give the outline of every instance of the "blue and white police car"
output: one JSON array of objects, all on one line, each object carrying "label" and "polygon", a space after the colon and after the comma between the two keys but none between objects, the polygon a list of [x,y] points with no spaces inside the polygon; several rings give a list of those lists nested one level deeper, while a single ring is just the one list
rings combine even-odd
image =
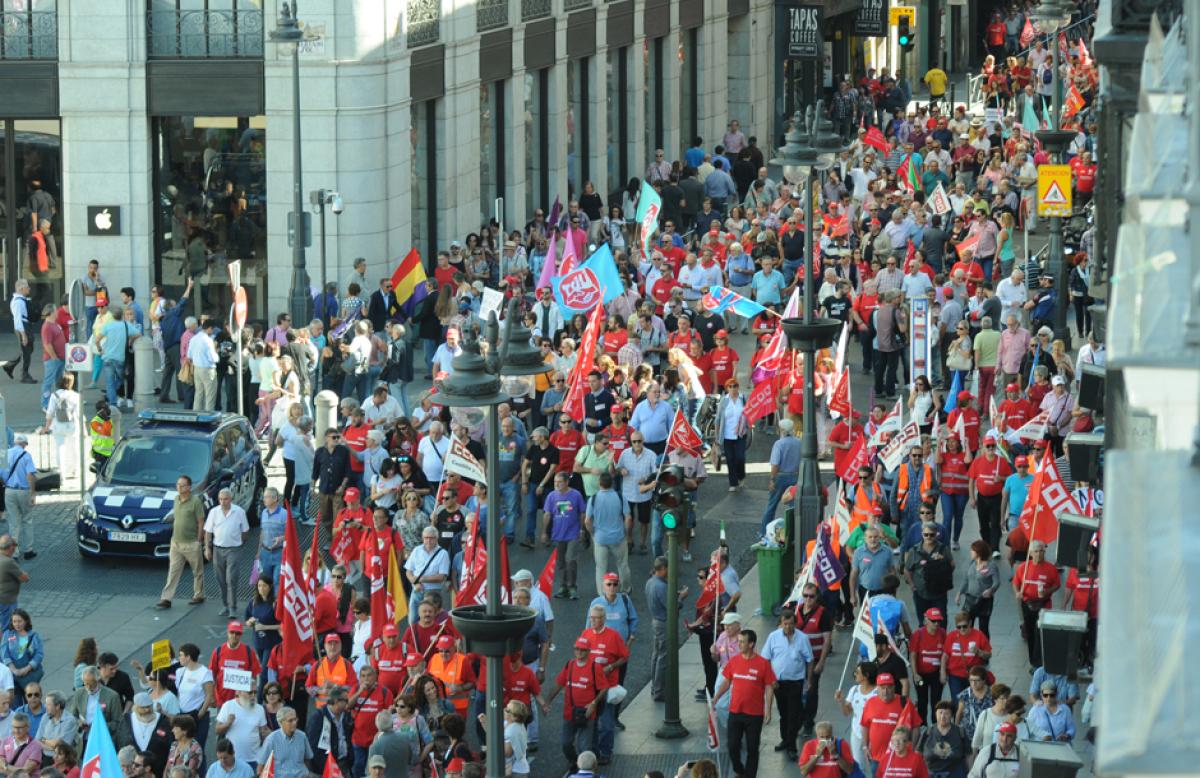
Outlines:
[{"label": "blue and white police car", "polygon": [[251,424],[241,415],[214,411],[155,410],[142,411],[116,444],[111,457],[98,472],[96,482],[86,495],[77,515],[78,549],[84,557],[130,557],[166,559],[169,555],[176,484],[180,475],[190,476],[193,492],[201,496],[207,509],[216,504],[219,490],[231,488],[235,503],[244,508],[252,524],[257,522],[257,511],[266,482],[264,467]]}]

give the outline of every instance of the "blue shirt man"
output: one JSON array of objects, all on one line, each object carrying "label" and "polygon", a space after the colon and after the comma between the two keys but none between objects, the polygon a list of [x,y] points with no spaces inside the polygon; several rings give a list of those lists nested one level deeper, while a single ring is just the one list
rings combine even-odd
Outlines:
[{"label": "blue shirt man", "polygon": [[141,332],[135,323],[127,322],[120,318],[105,325],[101,331],[101,353],[103,361],[124,363],[127,343],[129,336],[136,332]]},{"label": "blue shirt man", "polygon": [[620,581],[617,575],[611,573],[604,575],[604,587],[602,587],[602,594],[593,599],[589,605],[589,612],[592,607],[600,606],[604,609],[606,616],[606,626],[612,628],[619,633],[628,646],[636,637],[639,617],[635,606],[631,598],[620,590]]},{"label": "blue shirt man", "polygon": [[1029,488],[1033,480],[1033,475],[1029,473],[1027,465],[1023,461],[1027,459],[1023,456],[1017,458],[1017,472],[1007,477],[1003,487],[1003,493],[1007,498],[1007,510],[1008,530],[1013,528],[1023,509]]},{"label": "blue shirt man", "polygon": [[604,546],[612,546],[625,541],[625,517],[627,513],[623,498],[612,489],[612,476],[608,473],[602,473],[599,477],[599,490],[587,500],[586,519],[595,543]]},{"label": "blue shirt man", "polygon": [[1072,713],[1065,703],[1059,702],[1055,681],[1045,680],[1041,686],[1042,703],[1032,706],[1028,715],[1027,724],[1034,738],[1046,741],[1060,741],[1069,742],[1074,739],[1076,731]]},{"label": "blue shirt man", "polygon": [[770,661],[778,682],[802,682],[809,676],[814,658],[809,639],[803,632],[796,629],[794,610],[785,607],[780,614],[780,627],[770,633],[766,639],[760,651],[761,655]]},{"label": "blue shirt man", "polygon": [[714,201],[714,206],[718,205],[718,201],[723,205],[728,199],[737,197],[737,189],[735,184],[720,160],[714,160],[715,169],[704,179],[704,187],[705,195]]},{"label": "blue shirt man", "polygon": [[660,399],[660,388],[656,385],[651,385],[647,391],[647,398],[636,406],[628,424],[634,429],[642,433],[648,447],[653,448],[662,443],[668,438],[674,414],[673,410],[670,405]]},{"label": "blue shirt man", "polygon": [[4,470],[4,482],[7,489],[29,490],[31,484],[31,477],[35,476],[37,469],[32,457],[27,451],[28,440],[25,435],[17,434],[14,438],[14,445],[7,450],[7,466]]},{"label": "blue shirt man", "polygon": [[762,262],[763,268],[755,273],[751,282],[755,301],[762,305],[774,304],[778,306],[781,302],[781,296],[788,284],[783,274],[774,269],[771,260],[764,258]]}]

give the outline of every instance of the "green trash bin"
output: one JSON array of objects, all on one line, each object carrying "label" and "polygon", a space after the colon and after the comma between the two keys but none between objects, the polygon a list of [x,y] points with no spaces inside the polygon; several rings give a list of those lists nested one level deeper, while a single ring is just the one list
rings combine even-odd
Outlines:
[{"label": "green trash bin", "polygon": [[786,548],[782,547],[770,548],[759,546],[756,550],[759,580],[760,606],[762,613],[766,615],[773,615],[775,608],[781,604],[784,598],[782,572],[782,563]]}]

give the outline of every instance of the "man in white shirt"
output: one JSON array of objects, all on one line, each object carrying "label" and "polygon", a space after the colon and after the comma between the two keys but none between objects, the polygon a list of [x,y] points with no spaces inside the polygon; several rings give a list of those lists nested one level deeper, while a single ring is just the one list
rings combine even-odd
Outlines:
[{"label": "man in white shirt", "polygon": [[922,270],[924,264],[922,255],[918,251],[910,265],[909,272],[904,278],[901,287],[906,300],[910,301],[914,299],[924,298],[929,290],[934,287],[929,275]]},{"label": "man in white shirt", "polygon": [[449,451],[450,441],[444,437],[444,425],[439,421],[435,421],[430,424],[428,434],[419,443],[417,454],[417,461],[430,485],[438,483],[443,479],[443,471],[445,458]]},{"label": "man in white shirt", "polygon": [[1001,304],[1003,314],[1002,318],[1007,321],[1007,314],[1016,314],[1019,322],[1024,320],[1024,306],[1027,300],[1027,290],[1024,283],[1024,271],[1014,267],[1009,277],[1001,280],[996,286],[995,293]]},{"label": "man in white shirt", "polygon": [[216,371],[218,355],[211,333],[216,325],[214,319],[205,320],[190,340],[186,354],[194,369],[194,394],[193,410],[212,410],[216,407],[218,385]]},{"label": "man in white shirt", "polygon": [[797,740],[803,715],[805,682],[811,676],[814,658],[809,639],[803,631],[797,629],[795,611],[784,607],[779,616],[779,628],[770,633],[759,653],[770,662],[777,681],[775,699],[779,713],[780,743],[775,750],[785,750],[790,761],[798,757]]},{"label": "man in white shirt", "polygon": [[204,523],[205,553],[206,559],[213,562],[225,607],[219,612],[220,616],[234,616],[238,613],[237,602],[238,583],[241,575],[238,556],[246,534],[250,530],[245,510],[234,503],[232,491],[227,488],[220,490],[218,497],[219,504],[210,510]]},{"label": "man in white shirt", "polygon": [[438,544],[438,530],[432,526],[426,526],[422,532],[422,544],[412,550],[404,565],[407,577],[412,585],[412,591],[409,607],[410,613],[416,613],[426,591],[442,591],[450,574],[450,554]]},{"label": "man in white shirt", "polygon": [[[512,591],[523,589],[529,591],[531,596],[530,607],[541,615],[545,624],[547,635],[547,643],[552,642],[555,618],[550,599],[539,587],[535,586],[532,573],[526,569],[522,569],[515,572],[511,577]],[[540,666],[535,668],[539,681],[544,680],[545,668]]]},{"label": "man in white shirt", "polygon": [[445,342],[438,347],[433,356],[433,377],[437,378],[440,372],[448,375],[452,374],[452,360],[462,352],[459,342],[460,332],[456,327],[448,327]]},{"label": "man in white shirt", "polygon": [[396,398],[390,396],[387,384],[381,382],[374,389],[371,397],[363,407],[365,420],[368,424],[377,429],[383,429],[389,427],[403,415],[402,408]]}]

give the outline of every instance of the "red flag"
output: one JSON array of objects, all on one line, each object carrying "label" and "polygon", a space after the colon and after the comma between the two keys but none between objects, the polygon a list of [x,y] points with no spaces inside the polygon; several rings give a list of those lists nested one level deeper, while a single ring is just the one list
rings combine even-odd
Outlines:
[{"label": "red flag", "polygon": [[[1069,62],[1069,45],[1066,34],[1065,32],[1059,32],[1058,39],[1058,45],[1060,58],[1059,62]],[[1060,63],[1055,63],[1056,66]]]},{"label": "red flag", "polygon": [[315,613],[315,605],[316,595],[320,585],[318,579],[321,554],[319,543],[319,526],[314,526],[310,551],[305,576],[310,607]]},{"label": "red flag", "polygon": [[1089,51],[1086,45],[1085,40],[1081,37],[1078,42],[1078,58],[1081,67],[1085,69],[1091,68],[1093,63],[1092,62]]},{"label": "red flag", "polygon": [[558,549],[556,547],[552,552],[538,579],[537,586],[547,598],[552,597],[554,582]]},{"label": "red flag", "polygon": [[778,372],[783,368],[784,358],[788,349],[787,340],[783,330],[780,326],[775,331],[763,352],[759,364],[754,368],[772,375]]},{"label": "red flag", "polygon": [[719,602],[720,579],[721,579],[719,563],[719,557],[715,557],[712,562],[708,576],[698,597],[696,603],[697,610],[703,609],[711,602]]},{"label": "red flag", "polygon": [[314,633],[312,598],[306,578],[303,574],[299,542],[289,506],[281,559],[279,593],[276,603],[276,618],[280,624],[282,660],[284,670],[291,670],[302,664],[307,658],[312,656]]},{"label": "red flag", "polygon": [[971,251],[974,255],[974,251],[979,241],[980,237],[978,234],[973,236],[969,236],[960,242],[954,245],[960,259],[965,251]]},{"label": "red flag", "polygon": [[906,699],[904,707],[897,721],[897,726],[904,726],[910,729],[910,731],[915,731],[924,721],[910,699]]},{"label": "red flag", "polygon": [[1063,111],[1063,119],[1069,119],[1075,116],[1086,104],[1083,96],[1073,83],[1069,89],[1064,100]]},{"label": "red flag", "polygon": [[370,605],[373,616],[371,623],[371,633],[369,644],[373,645],[382,640],[382,633],[385,625],[393,622],[388,604],[387,573],[384,560],[379,553],[377,545],[373,545],[374,550],[368,559],[368,568],[365,572],[370,577]]},{"label": "red flag", "polygon": [[261,767],[258,774],[258,778],[274,778],[275,774],[274,765],[274,753],[273,751],[269,754],[268,758]]},{"label": "red flag", "polygon": [[710,691],[706,689],[707,717],[707,744],[710,751],[719,751],[720,747],[720,739],[718,722]]},{"label": "red flag", "polygon": [[472,523],[470,535],[463,547],[463,561],[460,585],[455,598],[455,605],[460,606],[475,603],[486,579],[486,573],[487,555],[486,550],[479,542],[478,528],[479,524],[477,517]]},{"label": "red flag", "polygon": [[1019,39],[1020,47],[1025,48],[1030,47],[1036,35],[1035,31],[1030,18],[1026,16],[1023,28]]},{"label": "red flag", "polygon": [[859,477],[858,472],[861,465],[867,461],[866,436],[861,434],[852,438],[851,447],[843,461],[843,469],[837,472],[838,477],[845,482],[853,485],[858,483]]},{"label": "red flag", "polygon": [[1019,522],[1027,537],[1031,542],[1035,540],[1050,544],[1057,539],[1059,528],[1059,517],[1068,511],[1079,515],[1080,510],[1073,496],[1066,489],[1059,474],[1050,448],[1048,448],[1029,488]]},{"label": "red flag", "polygon": [[666,449],[667,454],[676,449],[682,450],[694,456],[700,456],[703,448],[703,442],[698,433],[686,419],[681,410],[677,410],[675,416],[667,442]]},{"label": "red flag", "polygon": [[776,411],[777,400],[774,381],[768,380],[757,384],[746,401],[743,413],[749,425],[753,425],[759,420],[768,416]]},{"label": "red flag", "polygon": [[325,765],[322,774],[322,778],[343,778],[343,774],[337,764],[337,760],[331,756],[333,755],[328,755],[325,761]]},{"label": "red flag", "polygon": [[564,401],[563,412],[578,423],[583,423],[585,414],[583,397],[588,391],[586,379],[588,373],[593,369],[596,345],[601,333],[601,325],[604,315],[603,306],[597,305],[591,312],[579,349],[578,359],[570,377],[568,391]]},{"label": "red flag", "polygon": [[836,382],[827,403],[829,410],[849,419],[851,413],[850,396],[850,382],[849,367],[844,367],[841,375]]},{"label": "red flag", "polygon": [[886,153],[888,149],[888,145],[885,137],[881,130],[876,126],[872,126],[867,129],[863,142],[867,145],[875,148],[882,153]]},{"label": "red flag", "polygon": [[431,778],[442,778],[442,772],[435,758],[434,753],[430,753],[429,758],[431,765]]},{"label": "red flag", "polygon": [[336,541],[331,549],[331,555],[335,561],[341,564],[346,564],[355,556],[353,546],[353,532],[348,528],[343,527]]}]

